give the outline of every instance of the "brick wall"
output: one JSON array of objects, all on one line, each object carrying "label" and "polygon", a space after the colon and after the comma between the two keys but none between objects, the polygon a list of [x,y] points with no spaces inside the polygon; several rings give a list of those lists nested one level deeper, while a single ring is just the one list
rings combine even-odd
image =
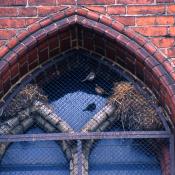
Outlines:
[{"label": "brick wall", "polygon": [[30,25],[52,13],[60,11],[71,6],[80,6],[89,10],[101,13],[111,17],[116,20],[125,25],[126,27],[134,29],[137,33],[150,39],[153,43],[156,46],[167,56],[170,58],[172,65],[175,65],[175,16],[174,18],[175,10],[175,4],[174,0],[0,0],[0,46],[3,47],[7,42],[8,44],[9,39],[25,31],[26,28]]}]

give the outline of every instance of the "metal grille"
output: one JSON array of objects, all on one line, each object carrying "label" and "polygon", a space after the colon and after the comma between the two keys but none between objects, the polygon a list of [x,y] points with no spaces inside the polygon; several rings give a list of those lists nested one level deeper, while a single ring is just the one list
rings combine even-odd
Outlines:
[{"label": "metal grille", "polygon": [[[168,171],[173,175],[174,171],[174,138],[171,133],[169,126],[172,122],[167,122],[168,117],[157,104],[155,96],[140,82],[120,67],[103,58],[95,57],[86,53],[80,53],[72,52],[54,59],[41,66],[25,79],[14,89],[10,95],[5,98],[6,102],[2,108],[3,112],[1,119],[0,132],[0,151],[1,163],[0,170],[2,175],[11,174],[69,174],[74,175],[78,174],[103,175],[110,174],[141,175],[149,174],[153,175],[164,174]],[[17,97],[22,92],[23,101],[19,103],[20,108],[16,109],[12,108]],[[26,95],[26,85],[31,88],[30,92],[35,90],[34,95]],[[166,156],[170,158],[168,162],[169,167],[165,169],[164,165],[167,164],[163,151],[166,152]],[[49,100],[44,100],[46,96]],[[117,84],[121,85],[122,89]]]},{"label": "metal grille", "polygon": [[120,175],[127,174],[139,175],[154,174],[161,174],[161,168],[159,156],[160,147],[155,148],[152,144],[153,142],[155,145],[154,140],[132,139],[116,139],[118,140],[112,139],[114,140],[103,140],[99,141],[92,151],[90,155],[89,166],[90,170],[90,174],[108,174],[108,173],[113,175],[116,174],[122,174]]}]

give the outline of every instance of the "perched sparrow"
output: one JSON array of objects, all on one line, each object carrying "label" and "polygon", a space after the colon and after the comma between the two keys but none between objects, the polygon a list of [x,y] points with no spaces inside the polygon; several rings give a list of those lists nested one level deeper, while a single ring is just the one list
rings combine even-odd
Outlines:
[{"label": "perched sparrow", "polygon": [[100,95],[109,95],[109,93],[101,87],[100,86],[96,84],[95,87],[96,85],[95,89],[96,93]]},{"label": "perched sparrow", "polygon": [[89,81],[93,81],[95,78],[96,77],[95,72],[90,72],[85,79],[84,78],[81,82]]},{"label": "perched sparrow", "polygon": [[96,108],[96,104],[94,103],[89,104],[85,109],[82,110],[85,111],[90,111],[91,112],[95,110]]}]

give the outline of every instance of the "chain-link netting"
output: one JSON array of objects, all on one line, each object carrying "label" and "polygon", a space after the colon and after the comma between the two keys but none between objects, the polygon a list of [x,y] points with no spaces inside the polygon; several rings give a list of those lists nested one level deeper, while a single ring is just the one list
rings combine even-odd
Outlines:
[{"label": "chain-link netting", "polygon": [[[60,141],[38,141],[22,142],[14,143],[10,144],[3,157],[1,160],[1,165],[0,169],[2,175],[11,174],[32,174],[36,175],[42,174],[46,175],[53,174],[64,174],[62,175],[71,174],[79,174],[79,171],[84,175],[88,174],[93,175],[108,175],[106,174],[114,175],[118,174],[123,175],[148,175],[146,174],[157,175],[164,174],[165,169],[164,164],[168,165],[170,160],[166,159],[170,156],[168,139],[133,139],[124,138],[120,139],[116,139],[88,140],[82,142],[82,149],[79,154],[78,146],[77,142],[73,140],[74,146],[68,145],[71,153],[70,159],[68,159],[64,151]],[[39,128],[34,128],[30,130],[29,129],[28,133],[43,133]],[[170,172],[170,165],[166,171]],[[167,154],[165,156],[165,149]]]},{"label": "chain-link netting", "polygon": [[[0,135],[22,135],[25,140],[25,135],[49,133],[65,133],[64,139],[59,139],[55,141],[49,141],[46,136],[45,141],[37,141],[36,137],[33,142],[11,142],[9,141],[0,143],[0,155],[1,163],[0,170],[2,175],[11,174],[69,174],[74,175],[78,174],[103,175],[114,175],[118,174],[125,175],[144,175],[148,174],[153,175],[164,174],[172,168],[164,168],[168,156],[170,159],[173,148],[170,150],[170,136],[169,127],[166,120],[166,115],[158,104],[155,97],[148,88],[133,78],[126,76],[126,72],[109,63],[108,60],[92,58],[85,55],[75,55],[62,58],[56,58],[44,66],[37,76],[31,73],[32,81],[18,90],[19,91],[5,106],[2,111],[0,129]],[[100,133],[109,133],[104,140],[99,138],[96,134],[95,140],[86,138],[82,141],[78,141],[78,137],[74,140],[66,139],[66,134],[76,135],[78,133],[87,136],[92,132],[98,133],[101,138]],[[162,148],[165,148],[166,156],[165,157]],[[164,134],[166,139],[161,139]],[[111,140],[106,138],[113,136]]]},{"label": "chain-link netting", "polygon": [[[92,145],[92,148],[89,154],[89,174],[96,175],[108,175],[106,174],[115,175],[117,174],[122,175],[126,174],[129,175],[129,174],[136,175],[146,175],[150,174],[154,175],[158,175],[162,174],[161,165],[162,154],[161,145],[162,143],[164,146],[167,144],[165,140],[148,139],[114,139],[110,140],[102,140],[98,141]],[[157,143],[155,142],[159,142],[159,144]]]}]

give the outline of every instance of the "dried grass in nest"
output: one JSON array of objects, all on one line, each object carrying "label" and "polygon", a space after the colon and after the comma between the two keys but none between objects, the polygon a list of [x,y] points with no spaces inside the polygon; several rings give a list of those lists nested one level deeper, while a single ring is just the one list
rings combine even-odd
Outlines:
[{"label": "dried grass in nest", "polygon": [[32,84],[28,84],[15,96],[7,107],[5,111],[4,112],[5,117],[15,116],[19,112],[30,107],[34,101],[39,100],[37,101],[47,102],[48,100],[47,96],[45,95],[44,94],[43,90],[36,85]]},{"label": "dried grass in nest", "polygon": [[135,89],[133,85],[127,82],[121,82],[114,85],[113,92],[112,96],[109,98],[109,102],[115,103],[117,106],[117,108],[115,112],[116,118],[117,119],[122,123],[123,127],[123,128],[127,128],[131,130],[158,130],[162,128],[163,127],[161,121],[158,116],[156,111],[151,105],[145,97],[140,94]]}]

